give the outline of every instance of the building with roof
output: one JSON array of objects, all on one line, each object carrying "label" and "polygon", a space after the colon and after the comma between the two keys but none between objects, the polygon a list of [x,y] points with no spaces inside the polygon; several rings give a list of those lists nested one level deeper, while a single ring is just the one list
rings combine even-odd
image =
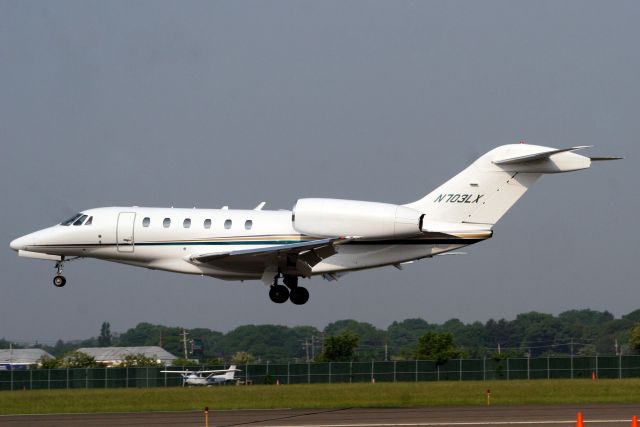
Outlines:
[{"label": "building with roof", "polygon": [[127,355],[141,354],[158,362],[164,365],[171,365],[173,361],[178,358],[159,346],[138,346],[136,347],[93,347],[79,348],[77,351],[90,355],[99,363],[109,366],[117,366],[121,364]]},{"label": "building with roof", "polygon": [[0,370],[21,369],[25,369],[33,365],[37,365],[39,360],[44,357],[53,358],[53,356],[44,350],[37,348],[30,348],[28,349],[0,349]]}]

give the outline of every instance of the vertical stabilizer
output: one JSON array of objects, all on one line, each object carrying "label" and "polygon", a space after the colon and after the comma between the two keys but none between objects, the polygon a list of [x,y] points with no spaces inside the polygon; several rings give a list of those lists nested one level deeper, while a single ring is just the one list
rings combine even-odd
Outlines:
[{"label": "vertical stabilizer", "polygon": [[543,174],[560,173],[588,168],[591,162],[589,158],[571,152],[584,147],[574,147],[560,150],[552,148],[525,144],[514,144],[499,147],[485,154],[460,173],[452,178],[418,201],[405,205],[424,213],[426,219],[451,223],[468,223],[494,225],[536,181]]},{"label": "vertical stabilizer", "polygon": [[225,374],[225,380],[233,380],[235,376],[236,369],[236,365],[230,365],[229,370],[230,371]]}]

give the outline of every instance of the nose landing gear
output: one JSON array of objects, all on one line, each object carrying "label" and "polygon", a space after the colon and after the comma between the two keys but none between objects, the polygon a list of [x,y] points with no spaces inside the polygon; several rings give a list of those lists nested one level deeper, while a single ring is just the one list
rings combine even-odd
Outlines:
[{"label": "nose landing gear", "polygon": [[59,287],[63,287],[66,283],[66,279],[64,276],[60,275],[56,275],[53,280],[53,282],[54,286]]},{"label": "nose landing gear", "polygon": [[63,270],[64,264],[64,257],[62,260],[57,262],[55,266],[56,270],[57,268],[57,273],[53,280],[53,282],[54,286],[59,287],[59,288],[65,286],[66,282],[66,278],[61,274]]}]

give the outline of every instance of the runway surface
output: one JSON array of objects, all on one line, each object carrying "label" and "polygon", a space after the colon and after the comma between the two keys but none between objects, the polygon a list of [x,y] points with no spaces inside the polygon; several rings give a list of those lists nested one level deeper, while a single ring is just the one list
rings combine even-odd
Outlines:
[{"label": "runway surface", "polygon": [[[629,427],[632,415],[640,415],[640,403],[636,405],[532,406],[508,406],[387,409],[351,408],[328,410],[259,410],[209,411],[209,427],[253,426],[324,427],[395,427],[440,426],[563,426],[575,425],[577,412],[582,410],[586,426]],[[0,426],[149,426],[153,425],[180,426],[205,426],[204,412],[156,412],[155,413],[71,414],[30,415],[0,416]]]}]

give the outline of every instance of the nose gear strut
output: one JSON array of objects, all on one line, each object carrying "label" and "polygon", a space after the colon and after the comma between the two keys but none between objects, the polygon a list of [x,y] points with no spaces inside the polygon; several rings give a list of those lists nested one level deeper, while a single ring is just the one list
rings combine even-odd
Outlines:
[{"label": "nose gear strut", "polygon": [[66,279],[63,275],[62,277],[62,273],[64,266],[64,255],[61,260],[57,262],[56,261],[55,267],[57,271],[57,273],[53,280],[53,282],[54,286],[59,287],[63,287],[66,283]]}]

